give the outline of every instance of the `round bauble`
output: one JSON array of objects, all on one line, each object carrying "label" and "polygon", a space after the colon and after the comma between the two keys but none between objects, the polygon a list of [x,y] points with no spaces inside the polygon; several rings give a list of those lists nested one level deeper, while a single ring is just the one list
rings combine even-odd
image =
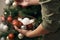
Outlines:
[{"label": "round bauble", "polygon": [[26,25],[27,29],[31,29],[29,30],[33,29],[33,24],[28,24],[30,25]]},{"label": "round bauble", "polygon": [[24,18],[22,21],[23,25],[28,25],[30,22],[29,18]]},{"label": "round bauble", "polygon": [[12,0],[5,0],[5,4],[8,5],[12,4],[10,3],[14,1]]},{"label": "round bauble", "polygon": [[12,24],[15,26],[21,27],[19,26],[23,25],[21,22],[15,19],[15,20],[12,21]]},{"label": "round bauble", "polygon": [[9,40],[9,37],[7,35],[6,40]]},{"label": "round bauble", "polygon": [[3,32],[7,32],[8,28],[8,26],[6,25],[4,25],[2,30]]},{"label": "round bauble", "polygon": [[7,32],[8,28],[8,26],[3,24],[2,22],[0,25],[0,31],[3,32]]},{"label": "round bauble", "polygon": [[22,22],[23,19],[18,17],[18,21]]},{"label": "round bauble", "polygon": [[14,40],[14,34],[12,33],[11,32],[8,36],[8,38],[12,40],[13,38]]},{"label": "round bauble", "polygon": [[30,24],[35,22],[35,19],[31,19],[30,22]]},{"label": "round bauble", "polygon": [[24,30],[28,28],[25,26],[21,26],[21,29],[25,29]]},{"label": "round bauble", "polygon": [[2,31],[4,24],[2,23],[0,23],[0,31]]},{"label": "round bauble", "polygon": [[10,0],[6,0],[5,3],[7,5],[11,4],[10,3]]},{"label": "round bauble", "polygon": [[12,21],[13,26],[14,25],[15,26],[19,26],[19,21],[15,19]]},{"label": "round bauble", "polygon": [[3,38],[2,36],[0,40],[5,40],[4,36]]},{"label": "round bauble", "polygon": [[8,16],[7,20],[8,22],[12,22],[12,16]]},{"label": "round bauble", "polygon": [[22,26],[23,24],[23,23],[19,21],[19,26]]},{"label": "round bauble", "polygon": [[8,12],[3,13],[6,15],[7,13]]},{"label": "round bauble", "polygon": [[1,16],[1,20],[4,21],[5,21],[5,17],[3,16]]},{"label": "round bauble", "polygon": [[8,28],[8,26],[3,24],[2,22],[0,25],[0,31],[3,32],[7,32]]},{"label": "round bauble", "polygon": [[13,2],[12,6],[15,7],[17,7],[17,3],[15,2]]},{"label": "round bauble", "polygon": [[24,35],[23,37],[23,34],[19,33],[18,36],[19,39],[23,39]]}]

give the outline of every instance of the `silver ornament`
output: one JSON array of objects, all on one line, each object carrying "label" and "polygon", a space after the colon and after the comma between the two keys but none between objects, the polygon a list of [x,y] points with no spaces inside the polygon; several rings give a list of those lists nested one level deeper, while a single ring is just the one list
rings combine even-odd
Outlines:
[{"label": "silver ornament", "polygon": [[19,18],[18,16],[18,21],[22,22],[22,18]]},{"label": "silver ornament", "polygon": [[2,31],[4,24],[2,23],[0,23],[0,31]]},{"label": "silver ornament", "polygon": [[17,3],[15,2],[13,2],[12,6],[15,7],[17,6]]},{"label": "silver ornament", "polygon": [[6,40],[9,40],[9,37],[7,35]]},{"label": "silver ornament", "polygon": [[21,26],[21,29],[25,29],[23,30],[27,29],[26,26]]},{"label": "silver ornament", "polygon": [[22,22],[24,25],[28,25],[30,21],[30,19],[28,18],[24,18],[22,21]]},{"label": "silver ornament", "polygon": [[0,40],[5,40],[4,36],[3,38],[2,36]]},{"label": "silver ornament", "polygon": [[19,39],[22,39],[24,37],[23,34],[19,33],[18,36]]},{"label": "silver ornament", "polygon": [[32,23],[36,20],[34,19],[32,19],[31,18],[30,23]]},{"label": "silver ornament", "polygon": [[8,5],[14,0],[5,0],[5,4]]},{"label": "silver ornament", "polygon": [[2,30],[3,32],[7,32],[8,28],[8,26],[6,25],[4,25]]},{"label": "silver ornament", "polygon": [[7,13],[8,12],[3,13],[6,15]]}]

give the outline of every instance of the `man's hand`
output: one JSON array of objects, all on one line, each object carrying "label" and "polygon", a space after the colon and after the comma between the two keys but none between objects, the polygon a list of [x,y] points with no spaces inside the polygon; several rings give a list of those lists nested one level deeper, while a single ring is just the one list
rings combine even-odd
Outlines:
[{"label": "man's hand", "polygon": [[21,28],[20,30],[17,26],[13,26],[15,27],[13,28],[19,32],[21,32]]},{"label": "man's hand", "polygon": [[14,1],[18,4],[16,5],[20,5],[24,7],[25,7],[29,5],[29,1],[28,3],[29,0],[24,0],[21,2]]},{"label": "man's hand", "polygon": [[28,1],[25,1],[25,0],[21,3],[18,4],[21,5],[24,7],[28,6],[29,5]]},{"label": "man's hand", "polygon": [[27,30],[19,29],[18,27],[14,26],[15,30],[16,30],[24,35],[28,37],[31,37],[29,33],[33,32],[31,31],[33,30]]},{"label": "man's hand", "polygon": [[39,0],[24,0],[21,2],[17,2],[19,6],[20,5],[24,7],[26,7],[30,5],[39,5]]}]

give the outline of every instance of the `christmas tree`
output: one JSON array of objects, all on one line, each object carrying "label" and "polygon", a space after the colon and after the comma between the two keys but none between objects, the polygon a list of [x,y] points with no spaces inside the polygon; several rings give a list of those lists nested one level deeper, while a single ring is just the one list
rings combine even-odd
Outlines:
[{"label": "christmas tree", "polygon": [[15,1],[14,3],[15,0],[14,1],[12,0],[7,0],[5,2],[6,4],[6,8],[4,8],[4,15],[2,16],[1,17],[2,22],[0,24],[1,28],[0,26],[0,40],[36,40],[40,37],[29,38],[20,33],[14,29],[14,25],[15,26],[21,29],[29,30],[33,30],[38,27],[38,25],[42,22],[41,15],[41,11],[40,13],[41,9],[41,6],[39,5],[31,5],[27,7],[24,7],[20,5],[16,5]]}]

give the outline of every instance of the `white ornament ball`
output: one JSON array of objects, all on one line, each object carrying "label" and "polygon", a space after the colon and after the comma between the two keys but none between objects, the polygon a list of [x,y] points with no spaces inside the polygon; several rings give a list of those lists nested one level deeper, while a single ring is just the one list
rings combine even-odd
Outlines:
[{"label": "white ornament ball", "polygon": [[22,22],[22,18],[19,18],[18,16],[18,21]]},{"label": "white ornament ball", "polygon": [[7,14],[7,12],[3,13],[6,14]]},{"label": "white ornament ball", "polygon": [[34,23],[34,21],[36,20],[32,19],[31,18],[30,23]]},{"label": "white ornament ball", "polygon": [[15,2],[13,2],[12,6],[16,7],[17,5],[17,3]]},{"label": "white ornament ball", "polygon": [[9,37],[7,35],[6,40],[9,40]]},{"label": "white ornament ball", "polygon": [[2,22],[0,25],[0,31],[2,31],[4,24]]},{"label": "white ornament ball", "polygon": [[23,34],[19,33],[18,36],[19,39],[22,39],[24,37]]},{"label": "white ornament ball", "polygon": [[8,5],[10,4],[10,0],[6,0],[5,2],[7,6]]},{"label": "white ornament ball", "polygon": [[2,36],[0,40],[5,40],[4,36],[3,38]]},{"label": "white ornament ball", "polygon": [[23,30],[27,29],[26,26],[21,26],[21,29],[25,29]]},{"label": "white ornament ball", "polygon": [[22,21],[22,22],[24,25],[28,25],[30,23],[30,19],[28,18],[24,18]]},{"label": "white ornament ball", "polygon": [[12,0],[5,0],[5,4],[8,5],[12,2],[14,1]]},{"label": "white ornament ball", "polygon": [[8,26],[6,25],[4,25],[2,30],[4,31],[2,32],[6,32],[8,30]]}]

